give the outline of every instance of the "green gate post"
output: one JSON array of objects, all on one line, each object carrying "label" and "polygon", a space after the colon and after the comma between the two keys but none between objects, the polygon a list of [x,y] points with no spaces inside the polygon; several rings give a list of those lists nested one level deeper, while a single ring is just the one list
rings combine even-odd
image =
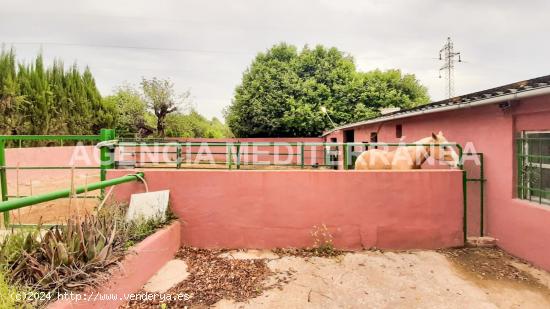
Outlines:
[{"label": "green gate post", "polygon": [[345,142],[343,145],[343,157],[344,155],[343,162],[343,169],[346,170],[347,170],[349,166],[348,155],[349,151],[347,142],[346,144]]},{"label": "green gate post", "polygon": [[181,167],[182,159],[182,152],[181,145],[178,141],[176,154],[177,156],[176,160],[177,168],[178,169],[182,168]]},{"label": "green gate post", "polygon": [[[114,156],[114,148],[112,147],[105,146],[100,148],[100,178],[101,182],[106,180],[107,169],[111,169],[115,167]],[[115,131],[112,129],[100,129],[100,141],[105,142],[103,141],[115,140]]]},{"label": "green gate post", "polygon": [[[1,200],[3,201],[7,201],[8,199],[8,192],[7,181],[6,170],[5,165],[6,167],[5,154],[5,142],[4,140],[0,140],[0,172]],[[10,218],[9,211],[7,211],[3,212],[4,227],[8,227],[10,223]]]},{"label": "green gate post", "polygon": [[236,168],[239,169],[240,169],[240,162],[241,164],[240,158],[241,154],[240,149],[240,142],[238,142],[236,146],[236,160],[237,160],[236,164]]},{"label": "green gate post", "polygon": [[467,174],[466,170],[462,167],[463,189],[463,235],[464,245],[466,245],[467,239]]},{"label": "green gate post", "polygon": [[481,164],[480,169],[480,237],[484,237],[484,184],[485,180],[484,175],[484,157],[483,153],[479,153],[480,163]]},{"label": "green gate post", "polygon": [[324,165],[327,166],[328,166],[327,153],[327,146],[325,144],[327,143],[323,143],[322,148],[323,146],[323,151]]},{"label": "green gate post", "polygon": [[233,161],[232,154],[232,144],[230,143],[226,145],[226,149],[227,157],[226,159],[228,168],[230,171],[232,168],[232,159]]},{"label": "green gate post", "polygon": [[303,141],[301,144],[300,142],[300,146],[301,162],[301,169],[305,168],[304,167],[304,165],[305,161],[304,163],[305,157],[304,151],[305,149]]}]

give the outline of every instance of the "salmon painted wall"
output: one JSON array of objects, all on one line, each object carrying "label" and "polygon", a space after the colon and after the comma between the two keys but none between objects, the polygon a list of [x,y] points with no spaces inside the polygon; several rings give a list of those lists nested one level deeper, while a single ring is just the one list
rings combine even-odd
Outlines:
[{"label": "salmon painted wall", "polygon": [[[384,142],[396,142],[395,126],[401,123],[404,140],[410,143],[434,132],[442,131],[449,141],[456,141],[464,146],[469,145],[465,150],[483,152],[485,156],[486,192],[485,230],[486,234],[497,238],[499,246],[512,254],[525,259],[550,271],[550,210],[550,206],[544,206],[516,199],[514,141],[515,134],[523,130],[550,130],[550,96],[540,96],[514,102],[511,109],[503,111],[496,105],[486,106],[424,115],[360,127],[356,128],[356,141],[366,141],[371,132],[378,132],[378,140]],[[470,224],[469,234],[474,235],[478,233],[479,225],[479,185],[471,182],[468,186],[469,194],[469,213],[468,220]],[[469,175],[475,175],[478,170],[470,160],[466,165]],[[326,137],[341,136],[339,131]]]},{"label": "salmon painted wall", "polygon": [[[450,247],[462,245],[462,191],[450,189],[461,186],[461,171],[404,171],[400,172],[332,171],[192,171],[158,171],[146,170],[145,176],[150,191],[170,189],[170,207],[182,221],[182,244],[200,247],[249,248],[305,247],[314,245],[311,233],[314,226],[326,225],[334,236],[335,245],[340,248],[355,249],[376,247],[381,248],[401,249]],[[114,195],[120,200],[128,200],[130,193],[143,192],[143,184],[129,183],[115,187]],[[117,177],[129,171],[114,170],[109,172],[109,177]]]},{"label": "salmon painted wall", "polygon": [[[6,166],[11,167],[35,167],[39,166],[48,167],[68,167],[72,166],[83,167],[99,167],[99,150],[92,146],[65,146],[63,147],[43,147],[21,148],[8,148],[5,150],[6,156]],[[19,179],[20,183],[26,183],[31,180],[39,181],[43,181],[54,178],[70,178],[70,170],[29,170],[19,169]],[[80,170],[78,169],[74,171],[76,175],[82,175],[86,174],[93,175],[99,174],[99,169],[94,169]],[[13,169],[7,169],[8,183],[15,182],[17,171]]]}]

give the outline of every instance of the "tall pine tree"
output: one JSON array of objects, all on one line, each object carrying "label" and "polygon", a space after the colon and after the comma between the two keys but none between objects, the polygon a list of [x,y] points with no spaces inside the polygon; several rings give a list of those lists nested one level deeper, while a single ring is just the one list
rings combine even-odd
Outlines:
[{"label": "tall pine tree", "polygon": [[0,134],[4,135],[27,134],[96,134],[103,127],[109,127],[114,125],[116,113],[113,106],[104,104],[91,72],[87,67],[82,73],[75,64],[66,70],[61,61],[56,61],[49,67],[45,67],[42,55],[38,55],[32,64],[17,63],[15,53],[13,49],[0,51]]}]

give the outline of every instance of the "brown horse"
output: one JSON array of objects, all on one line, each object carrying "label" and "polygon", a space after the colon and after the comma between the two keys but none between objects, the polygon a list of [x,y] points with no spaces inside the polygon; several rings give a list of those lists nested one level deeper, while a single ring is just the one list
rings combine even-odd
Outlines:
[{"label": "brown horse", "polygon": [[450,146],[440,146],[438,145],[449,143],[440,131],[436,136],[433,132],[431,136],[419,140],[413,143],[419,146],[399,146],[395,151],[389,151],[378,149],[374,149],[363,152],[356,160],[355,165],[355,170],[369,170],[392,169],[399,170],[420,169],[422,164],[431,156],[436,159],[444,162],[452,167],[457,167],[460,159],[454,149]]}]

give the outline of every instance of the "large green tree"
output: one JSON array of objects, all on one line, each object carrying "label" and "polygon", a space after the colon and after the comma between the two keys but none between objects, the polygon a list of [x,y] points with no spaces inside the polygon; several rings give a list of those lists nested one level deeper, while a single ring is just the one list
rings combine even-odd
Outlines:
[{"label": "large green tree", "polygon": [[17,63],[14,50],[1,50],[0,55],[0,134],[92,134],[97,133],[101,127],[110,127],[114,122],[114,110],[112,106],[105,105],[97,88],[92,74],[87,67],[82,73],[75,64],[66,70],[62,62],[56,61],[49,67],[45,66],[41,55],[37,56],[31,64]]},{"label": "large green tree", "polygon": [[233,133],[240,137],[275,137],[298,136],[318,136],[325,130],[331,128],[332,124],[320,107],[324,107],[333,121],[338,124],[342,124],[370,118],[379,114],[379,109],[385,107],[400,107],[405,108],[427,103],[429,99],[426,88],[411,74],[403,74],[398,70],[358,72],[352,58],[335,48],[327,48],[320,46],[313,48],[305,47],[300,51],[292,45],[282,43],[274,46],[266,52],[259,53],[248,69],[244,72],[241,84],[237,86],[232,104],[225,111],[226,120]]}]

